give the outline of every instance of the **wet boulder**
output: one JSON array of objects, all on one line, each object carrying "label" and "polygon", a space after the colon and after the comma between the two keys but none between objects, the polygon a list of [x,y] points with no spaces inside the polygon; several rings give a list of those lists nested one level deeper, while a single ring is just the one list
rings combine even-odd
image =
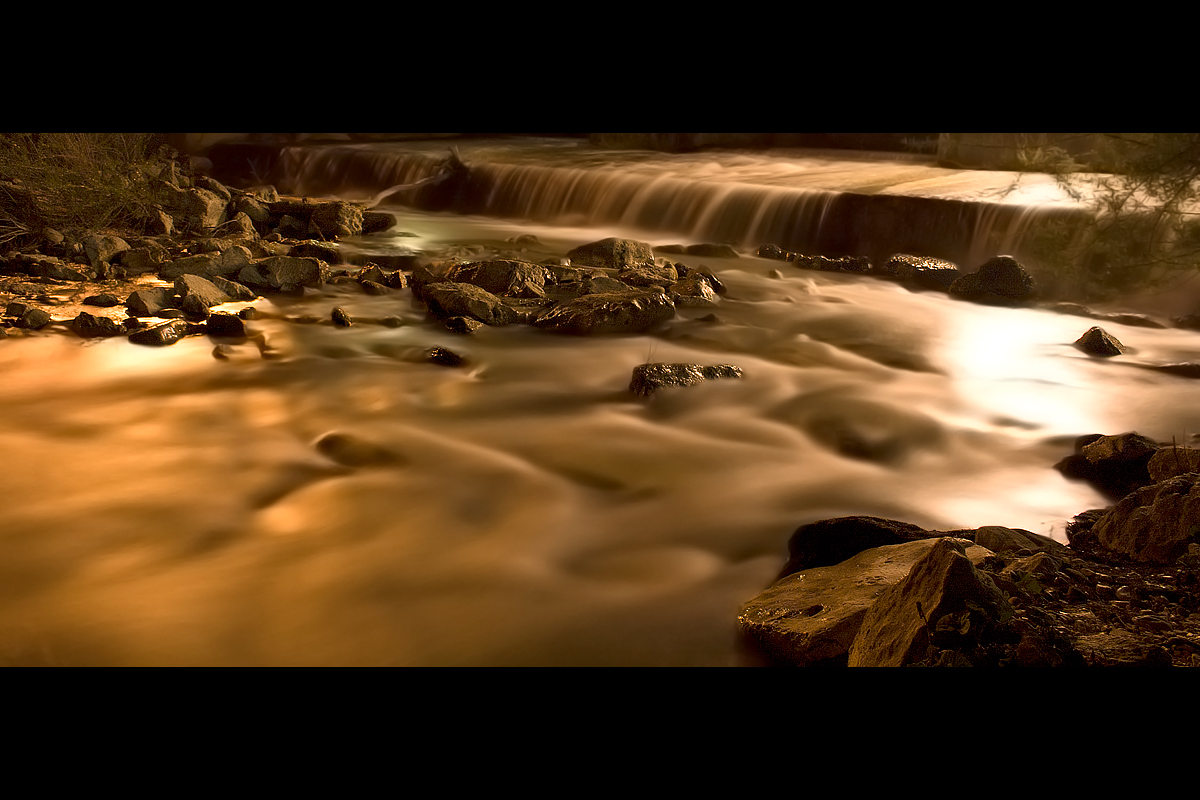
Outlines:
[{"label": "wet boulder", "polygon": [[206,325],[206,333],[213,338],[237,339],[244,339],[247,335],[245,321],[237,315],[221,313],[214,313],[208,317]]},{"label": "wet boulder", "polygon": [[93,234],[86,237],[83,242],[84,251],[93,270],[100,273],[105,269],[105,265],[113,263],[118,254],[131,249],[129,244],[123,239],[115,235],[101,234]]},{"label": "wet boulder", "polygon": [[172,345],[184,338],[190,333],[190,326],[186,321],[179,319],[173,319],[159,325],[135,331],[129,334],[128,339],[131,343],[141,345],[159,347]]},{"label": "wet boulder", "polygon": [[1177,475],[1200,471],[1200,449],[1188,447],[1176,447],[1172,446],[1161,448],[1152,455],[1147,465],[1147,469],[1152,480],[1158,482],[1168,479]]},{"label": "wet boulder", "polygon": [[653,263],[628,266],[619,270],[615,277],[619,281],[629,286],[641,288],[665,288],[676,282],[679,278],[679,274],[674,265],[669,262],[658,264]]},{"label": "wet boulder", "polygon": [[641,333],[675,316],[675,306],[664,292],[648,290],[632,291],[590,294],[552,307],[537,317],[533,323],[537,327],[561,333],[585,335],[616,333]]},{"label": "wet boulder", "polygon": [[847,665],[853,667],[901,667],[926,662],[939,650],[971,651],[987,632],[1007,622],[1013,615],[1013,610],[1003,593],[989,576],[976,568],[967,552],[973,543],[962,539],[943,538],[937,540],[902,580],[884,590],[867,610],[847,655]]},{"label": "wet boulder", "polygon": [[308,257],[274,256],[256,262],[240,270],[238,274],[238,282],[254,288],[261,288],[282,291],[291,291],[304,287],[320,287],[328,277],[328,267],[319,259]]},{"label": "wet boulder", "polygon": [[799,268],[833,272],[846,272],[862,274],[871,273],[871,263],[866,257],[853,257],[849,256],[834,258],[823,256],[797,255],[792,259]]},{"label": "wet boulder", "polygon": [[634,369],[629,389],[634,395],[645,397],[664,387],[682,387],[695,385],[709,380],[725,378],[742,378],[742,369],[731,365],[708,365],[649,363],[640,365]]},{"label": "wet boulder", "polygon": [[313,257],[330,264],[336,264],[341,262],[340,249],[336,243],[307,240],[294,245],[287,254],[293,257],[302,258]]},{"label": "wet boulder", "polygon": [[1158,443],[1134,431],[1115,435],[1092,434],[1078,438],[1075,443],[1075,452],[1055,465],[1056,469],[1066,477],[1088,481],[1111,499],[1119,499],[1134,490],[1153,482],[1148,467],[1150,460],[1159,449]]},{"label": "wet boulder", "polygon": [[998,256],[988,260],[976,272],[960,276],[950,285],[949,293],[957,298],[990,305],[1019,305],[1034,298],[1037,292],[1032,276],[1012,256]]},{"label": "wet boulder", "polygon": [[489,325],[500,326],[512,324],[518,321],[518,314],[499,297],[473,284],[445,281],[426,285],[424,292],[424,299],[431,313],[443,320],[461,316],[471,317]]},{"label": "wet boulder", "polygon": [[1112,357],[1120,355],[1126,351],[1125,346],[1115,337],[1098,327],[1092,327],[1074,342],[1074,346],[1088,354],[1104,357]]},{"label": "wet boulder", "polygon": [[961,273],[957,265],[951,262],[929,257],[901,254],[897,254],[888,259],[877,272],[880,276],[893,279],[913,288],[947,292],[954,281],[961,277]]},{"label": "wet boulder", "polygon": [[70,327],[79,337],[86,338],[110,337],[127,334],[124,326],[110,318],[91,314],[87,312],[81,312],[70,322]]},{"label": "wet boulder", "polygon": [[670,285],[669,290],[672,298],[677,306],[701,306],[710,305],[718,301],[718,297],[713,285],[707,276],[697,272],[693,272]]},{"label": "wet boulder", "polygon": [[608,238],[576,247],[566,254],[573,265],[601,267],[620,270],[626,267],[653,264],[654,260],[652,249],[649,244],[633,240],[617,238]]},{"label": "wet boulder", "polygon": [[931,552],[940,540],[931,538],[868,548],[838,563],[808,569],[783,577],[746,604],[738,615],[739,630],[754,646],[776,663],[793,666],[845,665],[869,611],[887,590],[905,580],[915,566]]},{"label": "wet boulder", "polygon": [[933,538],[936,534],[909,523],[870,516],[850,516],[821,520],[801,526],[794,531],[788,542],[789,558],[779,576],[781,578],[798,571],[837,564],[847,560],[861,552],[873,548]]},{"label": "wet boulder", "polygon": [[1143,563],[1170,563],[1188,551],[1189,545],[1197,542],[1200,525],[1200,473],[1185,473],[1136,490],[1123,498],[1097,521],[1090,532],[1104,549]]},{"label": "wet boulder", "polygon": [[177,300],[173,288],[165,287],[149,287],[133,291],[126,300],[125,304],[130,314],[137,317],[147,317],[158,316],[163,310],[176,307]]},{"label": "wet boulder", "polygon": [[348,236],[356,236],[362,233],[363,221],[363,208],[341,200],[317,204],[310,218],[310,228],[316,230],[324,238],[329,239]]},{"label": "wet boulder", "polygon": [[494,260],[456,265],[447,274],[448,280],[472,284],[498,296],[535,299],[545,297],[546,291],[547,271],[543,266],[514,260]]},{"label": "wet boulder", "polygon": [[174,283],[174,290],[182,301],[192,300],[193,303],[198,303],[205,307],[210,307],[229,302],[232,298],[212,282],[198,275],[186,274],[176,279]]},{"label": "wet boulder", "polygon": [[13,319],[15,327],[30,330],[38,330],[49,324],[52,319],[51,315],[43,309],[18,301],[9,303],[6,308],[5,315]]},{"label": "wet boulder", "polygon": [[239,283],[217,276],[213,276],[210,281],[216,288],[230,298],[231,301],[247,301],[254,300],[258,295],[251,289]]},{"label": "wet boulder", "polygon": [[764,244],[759,246],[755,253],[758,257],[763,258],[776,260],[793,261],[798,255],[794,252],[788,251],[773,244]]},{"label": "wet boulder", "polygon": [[216,228],[225,222],[228,202],[227,198],[209,189],[195,187],[183,191],[175,197],[173,206],[169,210],[177,227],[190,233],[202,233]]}]

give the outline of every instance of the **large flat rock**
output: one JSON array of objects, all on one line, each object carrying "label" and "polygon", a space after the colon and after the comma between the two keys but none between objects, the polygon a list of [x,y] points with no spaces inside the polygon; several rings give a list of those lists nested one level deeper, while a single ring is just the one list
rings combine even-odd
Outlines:
[{"label": "large flat rock", "polygon": [[[808,569],[789,575],[762,592],[746,605],[739,616],[739,626],[769,656],[779,662],[799,666],[811,665],[845,657],[860,628],[867,611],[885,590],[903,580],[915,564],[928,554],[939,539],[935,538],[869,549],[837,565]],[[974,562],[991,552],[972,545],[966,553]]]}]

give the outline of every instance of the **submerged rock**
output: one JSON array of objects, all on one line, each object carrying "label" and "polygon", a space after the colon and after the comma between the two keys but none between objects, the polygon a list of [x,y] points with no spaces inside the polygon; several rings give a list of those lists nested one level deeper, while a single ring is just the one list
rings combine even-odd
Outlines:
[{"label": "submerged rock", "polygon": [[731,365],[711,365],[648,363],[635,367],[629,389],[631,393],[643,397],[648,396],[660,388],[671,386],[690,386],[712,379],[743,377],[741,369]]},{"label": "submerged rock", "polygon": [[329,459],[344,466],[355,467],[381,467],[399,463],[401,459],[399,455],[386,448],[354,435],[337,432],[332,432],[320,437],[314,444],[315,449]]}]

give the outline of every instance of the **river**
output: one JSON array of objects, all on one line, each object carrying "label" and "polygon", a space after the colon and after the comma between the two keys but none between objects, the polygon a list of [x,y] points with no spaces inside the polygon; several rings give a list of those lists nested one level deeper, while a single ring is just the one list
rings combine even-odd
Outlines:
[{"label": "river", "polygon": [[[304,324],[269,318],[255,322],[278,357],[267,360],[250,344],[219,360],[205,337],[161,349],[51,335],[0,342],[0,457],[5,465],[3,549],[0,565],[0,664],[78,666],[734,666],[745,664],[734,621],[740,606],[769,584],[785,560],[788,536],[801,523],[863,513],[945,530],[999,524],[1064,538],[1068,518],[1108,503],[1086,484],[1066,480],[1052,468],[1081,433],[1134,431],[1181,444],[1200,429],[1193,382],[1138,366],[1194,360],[1200,333],[1103,324],[1134,351],[1116,359],[1091,358],[1071,345],[1093,322],[1047,311],[980,306],[866,277],[808,271],[753,256],[740,239],[739,258],[672,258],[711,269],[729,289],[714,307],[686,308],[655,334],[577,338],[511,325],[456,336],[427,318],[407,290],[377,297],[343,286],[253,305],[277,313],[327,315],[337,305],[359,319],[399,315],[403,326]],[[394,232],[347,240],[343,246],[379,252],[501,246],[522,233],[538,237],[521,256],[534,262],[606,236],[629,236],[658,245],[712,240],[692,216],[648,231],[647,214],[596,212],[582,206],[560,215],[528,198],[502,215],[429,211],[383,202],[398,217]],[[612,155],[588,166],[657,184],[738,171],[737,186],[783,183],[807,164],[798,154]],[[633,367],[647,361],[737,365],[744,376],[635,398],[627,391]],[[371,442],[393,458],[350,468],[330,460],[314,444],[332,431]],[[432,345],[450,348],[468,360],[450,369],[412,358]],[[373,184],[322,188],[363,197],[419,174]],[[530,156],[496,144],[491,158],[510,165]],[[463,144],[464,161],[481,161],[482,151]]]}]

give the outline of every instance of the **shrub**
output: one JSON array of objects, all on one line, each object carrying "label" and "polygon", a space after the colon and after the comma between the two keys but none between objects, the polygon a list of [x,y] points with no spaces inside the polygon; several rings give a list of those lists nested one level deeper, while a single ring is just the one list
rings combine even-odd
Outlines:
[{"label": "shrub", "polygon": [[141,133],[0,133],[0,244],[38,236],[44,228],[121,229],[138,225],[153,205],[149,179],[157,174],[155,158],[162,144],[161,135]]}]

